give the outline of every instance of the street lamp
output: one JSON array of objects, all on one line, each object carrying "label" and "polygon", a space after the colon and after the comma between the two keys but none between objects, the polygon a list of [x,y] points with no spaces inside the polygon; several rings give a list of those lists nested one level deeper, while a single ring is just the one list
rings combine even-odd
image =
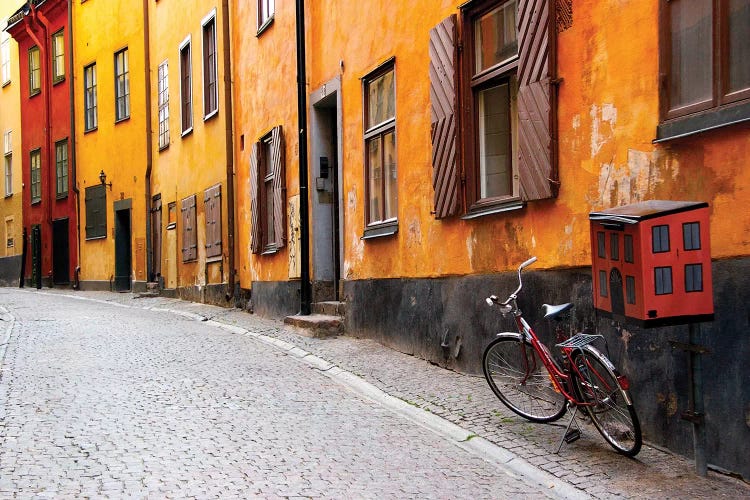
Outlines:
[{"label": "street lamp", "polygon": [[102,169],[99,175],[99,178],[101,185],[105,186],[109,186],[110,190],[112,189],[112,182],[107,183],[106,181],[106,177],[107,177],[105,173]]}]

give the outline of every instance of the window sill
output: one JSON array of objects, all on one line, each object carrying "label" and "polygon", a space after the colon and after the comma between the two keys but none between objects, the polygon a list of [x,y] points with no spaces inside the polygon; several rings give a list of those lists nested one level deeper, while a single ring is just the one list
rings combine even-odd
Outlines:
[{"label": "window sill", "polygon": [[218,114],[218,107],[217,109],[212,111],[208,114],[203,117],[203,121],[205,122],[217,116]]},{"label": "window sill", "polygon": [[98,236],[86,237],[85,240],[87,241],[91,241],[102,240],[106,239],[106,235],[102,235],[104,236]]},{"label": "window sill", "polygon": [[656,138],[652,143],[661,143],[686,137],[723,127],[750,121],[750,100],[737,104],[731,105],[665,121],[657,126]]},{"label": "window sill", "polygon": [[61,194],[57,194],[56,196],[56,200],[63,200],[68,198],[68,194],[70,193],[65,192],[67,193]]},{"label": "window sill", "polygon": [[3,88],[11,84],[11,80],[6,80],[8,81],[4,81],[1,86]]},{"label": "window sill", "polygon": [[131,120],[129,115],[115,120],[115,125],[116,125],[123,122]]},{"label": "window sill", "polygon": [[41,94],[41,89],[35,89],[37,90],[30,91],[29,98],[32,98]]},{"label": "window sill", "polygon": [[265,247],[261,253],[261,255],[271,255],[276,254],[279,250],[279,248],[275,245],[271,245],[273,246],[269,246]]},{"label": "window sill", "polygon": [[12,198],[13,194],[14,193],[9,193],[5,195],[5,199]]},{"label": "window sill", "polygon": [[167,145],[159,146],[158,151],[159,153],[163,152],[169,148],[169,144],[165,144]]},{"label": "window sill", "polygon": [[274,20],[274,15],[271,15],[258,29],[256,35],[256,37],[258,37],[264,32],[273,24]]},{"label": "window sill", "polygon": [[55,86],[65,81],[65,77],[63,75],[62,77],[58,77],[53,80],[53,86]]},{"label": "window sill", "polygon": [[181,133],[181,137],[184,138],[189,135],[192,134],[193,130],[193,127],[191,127],[185,130]]},{"label": "window sill", "polygon": [[173,223],[169,223],[166,227],[166,230],[172,230],[176,228],[176,222],[171,222]]},{"label": "window sill", "polygon": [[217,256],[209,257],[206,258],[206,262],[207,264],[218,263],[222,261],[223,260],[221,255]]},{"label": "window sill", "polygon": [[92,127],[94,128],[86,129],[84,130],[84,134],[88,134],[89,133],[94,132],[99,128],[97,127]]},{"label": "window sill", "polygon": [[365,240],[383,237],[391,236],[397,234],[398,230],[398,221],[391,222],[368,226],[365,230],[361,240]]},{"label": "window sill", "polygon": [[522,209],[525,205],[522,200],[514,198],[501,203],[496,203],[491,205],[477,206],[472,207],[469,212],[461,217],[462,220],[471,220],[477,218],[498,214],[504,212]]},{"label": "window sill", "polygon": [[38,200],[32,200],[31,202],[31,206],[40,205],[41,203],[41,199],[36,199]]}]

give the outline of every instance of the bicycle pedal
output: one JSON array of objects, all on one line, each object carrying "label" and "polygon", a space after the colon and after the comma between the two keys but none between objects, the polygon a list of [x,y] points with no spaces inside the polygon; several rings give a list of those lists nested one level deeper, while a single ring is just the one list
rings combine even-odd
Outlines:
[{"label": "bicycle pedal", "polygon": [[564,440],[567,444],[569,444],[577,440],[581,437],[581,433],[580,430],[576,429],[572,429],[565,433]]}]

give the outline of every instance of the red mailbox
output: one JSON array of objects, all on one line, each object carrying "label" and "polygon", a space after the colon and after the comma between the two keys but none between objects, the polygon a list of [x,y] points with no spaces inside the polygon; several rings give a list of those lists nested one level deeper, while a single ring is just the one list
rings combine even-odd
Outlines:
[{"label": "red mailbox", "polygon": [[644,327],[672,325],[713,320],[713,304],[708,204],[704,202],[692,202],[652,200],[590,213],[594,307],[606,315],[617,319],[630,321]]}]

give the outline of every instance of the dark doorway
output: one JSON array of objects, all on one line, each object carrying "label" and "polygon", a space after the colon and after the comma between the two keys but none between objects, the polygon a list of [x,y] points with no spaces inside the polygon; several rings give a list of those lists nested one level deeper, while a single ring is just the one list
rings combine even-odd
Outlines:
[{"label": "dark doorway", "polygon": [[114,287],[115,291],[125,291],[130,290],[131,284],[131,222],[130,209],[115,210],[115,268]]},{"label": "dark doorway", "polygon": [[42,286],[42,275],[41,226],[37,224],[32,226],[31,235],[31,285],[40,290]]},{"label": "dark doorway", "polygon": [[53,246],[53,283],[57,285],[70,284],[70,277],[69,268],[70,264],[69,259],[70,255],[69,248],[69,222],[68,218],[53,220],[52,227],[53,236],[52,240]]},{"label": "dark doorway", "polygon": [[153,196],[151,213],[152,221],[151,227],[152,235],[152,273],[148,280],[152,282],[158,281],[161,274],[161,260],[162,238],[162,205],[161,194]]}]

